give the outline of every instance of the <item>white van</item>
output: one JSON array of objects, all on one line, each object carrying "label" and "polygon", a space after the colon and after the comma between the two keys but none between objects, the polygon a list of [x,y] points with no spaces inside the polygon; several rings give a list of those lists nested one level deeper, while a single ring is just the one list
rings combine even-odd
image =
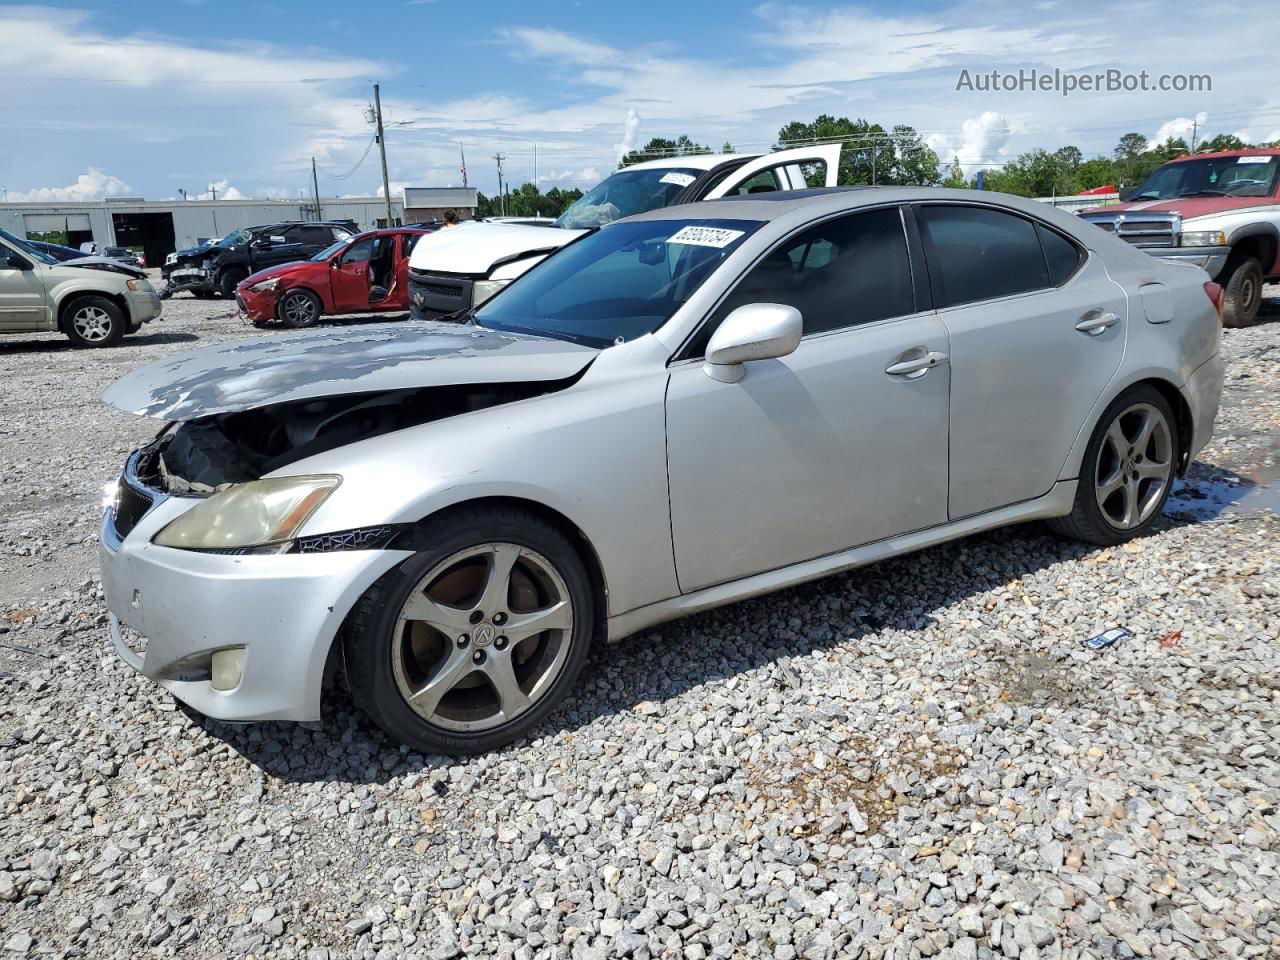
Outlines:
[{"label": "white van", "polygon": [[836,185],[841,143],[796,148],[765,155],[703,154],[658,159],[629,166],[614,173],[574,203],[554,222],[544,226],[486,221],[469,222],[425,236],[414,246],[409,265],[410,314],[416,319],[437,319],[460,313],[479,304],[555,250],[588,231],[621,218],[672,205],[736,195],[805,189],[810,186],[804,168],[820,168],[823,186]]}]

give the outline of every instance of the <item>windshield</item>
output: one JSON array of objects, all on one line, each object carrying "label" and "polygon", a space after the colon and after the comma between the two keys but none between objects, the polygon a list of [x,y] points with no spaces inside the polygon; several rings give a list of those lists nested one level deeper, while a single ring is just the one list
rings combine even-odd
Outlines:
[{"label": "windshield", "polygon": [[250,237],[250,232],[244,229],[233,231],[214,244],[214,246],[221,247],[228,247],[240,243],[244,243],[248,241]]},{"label": "windshield", "polygon": [[348,244],[349,238],[335,242],[308,259],[313,262],[319,262],[327,260]]},{"label": "windshield", "polygon": [[663,168],[659,169],[623,170],[611,175],[565,210],[553,225],[561,228],[578,229],[598,227],[615,220],[668,206],[681,191],[695,180],[702,171],[692,168]]},{"label": "windshield", "polygon": [[1171,199],[1194,196],[1265,197],[1274,193],[1280,168],[1280,156],[1247,156],[1213,157],[1165,164],[1152,173],[1133,194],[1130,200]]},{"label": "windshield", "polygon": [[0,228],[0,237],[27,256],[36,261],[48,265],[56,265],[59,261],[47,253],[36,248],[26,241],[19,238]]},{"label": "windshield", "polygon": [[543,335],[601,347],[634,339],[659,329],[741,242],[761,225],[756,221],[702,219],[698,220],[652,220],[613,224],[570,244],[486,302],[475,313],[473,321],[482,327]]}]

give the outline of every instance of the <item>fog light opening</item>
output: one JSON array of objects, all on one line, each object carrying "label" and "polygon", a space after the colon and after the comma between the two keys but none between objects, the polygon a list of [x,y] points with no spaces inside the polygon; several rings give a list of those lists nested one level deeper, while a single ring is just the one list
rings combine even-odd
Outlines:
[{"label": "fog light opening", "polygon": [[238,647],[218,651],[213,654],[211,660],[211,685],[213,689],[224,692],[234,690],[241,682],[247,650],[243,647]]}]

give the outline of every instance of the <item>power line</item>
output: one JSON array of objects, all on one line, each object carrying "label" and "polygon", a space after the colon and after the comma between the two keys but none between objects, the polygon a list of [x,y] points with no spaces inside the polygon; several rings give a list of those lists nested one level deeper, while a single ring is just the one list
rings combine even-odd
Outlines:
[{"label": "power line", "polygon": [[348,179],[357,172],[367,157],[377,139],[375,134],[369,141],[359,159],[353,167],[345,173],[340,175],[331,174],[322,167],[318,169],[328,179],[339,181]]}]

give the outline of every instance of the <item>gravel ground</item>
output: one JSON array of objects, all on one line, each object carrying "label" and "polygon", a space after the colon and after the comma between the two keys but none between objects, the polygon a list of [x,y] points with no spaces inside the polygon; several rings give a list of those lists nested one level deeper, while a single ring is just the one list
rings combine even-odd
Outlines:
[{"label": "gravel ground", "polygon": [[[1035,524],[981,536],[665,626],[593,655],[578,694],[533,739],[466,762],[413,754],[390,744],[337,694],[322,730],[275,724],[235,727],[193,717],[112,655],[95,574],[100,489],[156,425],[106,409],[96,400],[109,381],[136,365],[191,346],[250,334],[220,301],[170,300],[164,320],[108,352],[73,351],[61,337],[5,338],[0,348],[0,787],[0,956],[372,958],[730,957],[1280,957],[1280,575],[1280,525],[1272,513],[1280,421],[1280,291],[1272,286],[1260,326],[1224,334],[1229,376],[1219,432],[1153,536],[1115,550],[1060,543]],[[1112,649],[1090,653],[1080,640],[1117,623],[1134,633]]]}]

